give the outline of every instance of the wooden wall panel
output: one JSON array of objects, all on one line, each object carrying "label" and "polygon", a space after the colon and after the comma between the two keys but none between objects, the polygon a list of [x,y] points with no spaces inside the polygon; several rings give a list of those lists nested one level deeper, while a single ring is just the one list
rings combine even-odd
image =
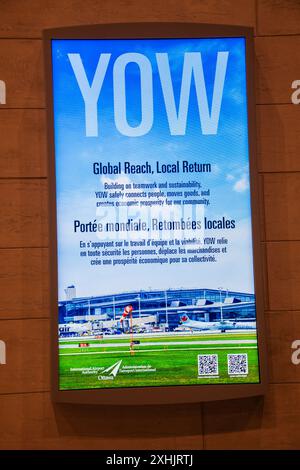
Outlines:
[{"label": "wooden wall panel", "polygon": [[0,329],[1,339],[5,341],[6,347],[7,362],[5,366],[1,368],[0,379],[0,389],[2,394],[15,393],[25,393],[49,390],[50,384],[49,366],[50,362],[49,339],[50,341],[49,327],[50,321],[46,319],[35,319],[33,320],[0,320]]},{"label": "wooden wall panel", "polygon": [[271,383],[287,383],[296,382],[300,383],[300,365],[298,366],[292,363],[291,358],[292,352],[291,345],[295,340],[300,339],[300,309],[299,311],[267,312],[265,316],[266,320],[267,331],[268,363],[269,379]]},{"label": "wooden wall panel", "polygon": [[[48,267],[48,248],[19,249],[0,249],[1,275],[0,273],[1,288],[0,319],[15,318],[49,317],[49,290]],[[297,292],[300,288],[300,271],[298,267],[300,260],[300,242],[278,242],[274,243],[268,242],[266,246],[267,264],[265,270],[266,275],[264,292],[266,309],[279,310],[300,309],[300,301],[297,297]]]},{"label": "wooden wall panel", "polygon": [[277,104],[282,103],[286,104],[291,102],[291,97],[292,91],[291,86],[292,82],[300,77],[300,62],[297,58],[300,45],[300,36],[287,36],[285,37],[257,37],[255,41],[256,66],[257,72],[257,102],[261,104],[272,103]]},{"label": "wooden wall panel", "polygon": [[[26,108],[45,107],[43,77],[42,45],[40,40],[12,40],[0,40],[0,65],[1,75],[0,79],[6,81],[7,91],[7,103],[3,107],[13,108],[17,107]],[[300,62],[294,59],[300,46],[300,38],[294,36],[281,38],[275,37],[256,38],[257,74],[257,98],[259,103],[290,103],[291,91],[291,84],[300,74]]]},{"label": "wooden wall panel", "polygon": [[63,448],[76,449],[182,449],[202,449],[202,432],[201,405],[155,406],[144,407],[102,406],[93,406],[51,405],[49,393],[33,393],[35,394],[0,395],[0,410],[1,422],[0,449],[14,448],[55,449]]},{"label": "wooden wall panel", "polygon": [[[45,111],[41,109],[37,110],[31,109],[4,109],[0,113],[0,127],[1,131],[0,148],[0,177],[43,177],[47,175],[46,134]],[[258,163],[260,172],[277,172],[300,171],[300,161],[299,157],[300,147],[300,134],[296,125],[300,118],[300,106],[290,105],[265,105],[257,106]]]},{"label": "wooden wall panel", "polygon": [[[50,371],[50,364],[49,335],[50,323],[49,319],[27,319],[23,320],[0,320],[0,328],[1,338],[6,344],[8,360],[6,366],[1,369],[0,380],[0,386],[1,394],[22,393],[48,391],[50,387],[49,379]],[[295,312],[267,312],[266,319],[268,337],[269,367],[270,383],[300,382],[300,366],[292,365],[291,358],[292,351],[291,346],[293,341],[300,338],[300,311]]]},{"label": "wooden wall panel", "polygon": [[264,190],[265,212],[265,224],[266,240],[300,240],[299,200],[300,190],[300,171],[299,173],[269,174],[264,174]]},{"label": "wooden wall panel", "polygon": [[266,248],[267,252],[269,303],[269,309],[273,311],[282,310],[300,310],[300,298],[299,294],[300,290],[300,241],[295,242],[279,242],[267,243]]},{"label": "wooden wall panel", "polygon": [[269,300],[268,279],[268,267],[267,262],[266,245],[263,241],[262,243],[261,241],[260,252],[262,267],[262,278],[263,286],[262,290],[263,300],[263,307],[265,311],[269,309]]},{"label": "wooden wall panel", "polygon": [[[6,104],[1,106],[1,108],[37,108],[45,106],[44,89],[44,82],[42,48],[42,43],[38,40],[6,40],[2,39],[0,42],[0,79],[6,82]],[[14,1],[9,3],[15,5]],[[0,7],[2,9],[2,4]]]},{"label": "wooden wall panel", "polygon": [[38,179],[26,179],[22,180],[6,179],[0,179],[0,198],[1,202],[0,211],[0,217],[1,221],[0,230],[0,247],[39,247],[47,245],[48,241],[47,230],[47,184],[46,180]]},{"label": "wooden wall panel", "polygon": [[[0,148],[0,177],[42,177],[47,176],[46,131],[45,110],[15,109],[4,109],[0,113],[0,127],[1,131]],[[289,105],[265,105],[257,106],[258,161],[260,172],[277,172],[300,171],[300,161],[299,157],[300,147],[300,134],[296,125],[300,120],[300,106]]]},{"label": "wooden wall panel", "polygon": [[294,34],[300,34],[300,15],[299,0],[258,0],[258,25],[257,27],[259,35],[271,35]]},{"label": "wooden wall panel", "polygon": [[[46,199],[47,185],[45,180],[37,180],[33,179],[19,180],[1,179],[0,184],[0,196],[3,203],[0,209],[0,215],[3,222],[0,229],[0,247],[47,246],[47,203]],[[298,219],[298,196],[300,192],[300,173],[287,173],[283,174],[264,174],[265,225],[266,229],[266,240],[300,240],[300,225]]]},{"label": "wooden wall panel", "polygon": [[0,148],[0,177],[35,177],[46,176],[47,172],[46,143],[46,133],[45,110],[13,109],[0,109],[0,127],[1,131]]},{"label": "wooden wall panel", "polygon": [[270,385],[266,398],[254,398],[204,404],[203,430],[204,434],[204,445],[206,449],[299,449],[300,423],[300,383],[296,384],[282,384]]},{"label": "wooden wall panel", "polygon": [[[176,0],[143,0],[108,0],[80,2],[76,0],[21,0],[17,2],[2,0],[0,8],[0,79],[7,83],[7,105],[0,105],[0,220],[0,284],[1,294],[0,317],[0,338],[7,342],[7,365],[0,367],[0,413],[1,419],[0,448],[139,449],[201,449],[204,443],[206,448],[271,448],[278,449],[299,448],[300,422],[300,367],[291,363],[291,343],[298,337],[300,318],[300,250],[299,197],[300,191],[299,136],[298,127],[300,108],[291,104],[291,82],[300,78],[300,63],[297,59],[300,45],[300,3],[296,0],[244,0],[237,5],[236,0]],[[261,240],[266,236],[265,300],[270,376],[272,384],[264,401],[258,398],[192,405],[133,408],[92,406],[52,405],[47,391],[49,387],[48,337],[49,329],[48,239],[47,186],[47,174],[45,144],[45,102],[41,34],[42,28],[118,21],[183,21],[253,25],[260,36],[255,39],[257,62],[257,84],[258,150],[265,215],[261,220]]]},{"label": "wooden wall panel", "polygon": [[49,317],[49,289],[48,248],[19,248],[17,249],[0,249],[0,264],[1,268],[0,275],[1,292],[0,313],[0,319],[27,318],[34,318]]},{"label": "wooden wall panel", "polygon": [[196,22],[255,25],[255,17],[254,0],[243,0],[237,9],[235,2],[228,0],[219,0],[216,4],[216,0],[183,0],[179,1],[169,0],[162,1],[158,0],[121,0],[116,1],[106,0],[96,1],[86,0],[83,5],[81,1],[63,0],[49,0],[41,2],[40,0],[20,0],[16,3],[9,0],[2,0],[1,7],[0,37],[23,37],[41,37],[41,30],[45,28],[87,24],[96,24],[116,22],[160,21]]},{"label": "wooden wall panel", "polygon": [[263,105],[257,106],[257,133],[258,139],[257,144],[259,172],[283,172],[300,171],[300,135],[298,123],[300,122],[300,106],[296,106],[291,103],[286,105]]}]

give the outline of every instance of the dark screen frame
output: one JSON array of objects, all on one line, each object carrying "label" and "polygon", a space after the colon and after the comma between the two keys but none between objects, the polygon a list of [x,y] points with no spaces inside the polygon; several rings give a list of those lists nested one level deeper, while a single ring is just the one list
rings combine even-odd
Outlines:
[{"label": "dark screen frame", "polygon": [[[252,27],[188,23],[119,23],[68,27],[44,30],[43,35],[45,68],[47,125],[48,168],[49,186],[49,262],[51,329],[51,394],[54,402],[118,405],[172,404],[177,403],[192,403],[262,395],[266,392],[267,384],[263,291],[263,248],[260,238],[260,219],[261,205],[259,199],[259,179],[257,166],[256,143],[254,50],[253,31]],[[59,390],[58,326],[58,288],[57,243],[56,194],[55,165],[54,124],[52,75],[52,61],[51,40],[56,39],[145,39],[218,38],[224,37],[244,37],[246,46],[246,64],[248,129],[252,230],[254,278],[256,301],[258,348],[260,371],[260,384],[221,384],[174,386],[136,387],[101,389],[73,390],[63,391]]]}]

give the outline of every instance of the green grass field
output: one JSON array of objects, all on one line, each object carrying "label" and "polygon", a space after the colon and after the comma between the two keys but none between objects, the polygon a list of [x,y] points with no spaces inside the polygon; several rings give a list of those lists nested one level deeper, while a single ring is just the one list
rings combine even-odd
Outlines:
[{"label": "green grass field", "polygon": [[[60,361],[60,386],[61,390],[76,389],[126,387],[179,385],[220,383],[259,383],[256,334],[248,333],[196,334],[185,336],[134,337],[140,340],[140,345],[134,346],[134,355],[130,354],[128,338],[109,338],[94,340],[87,340],[83,339],[69,341],[61,340],[60,345],[59,355]],[[197,358],[199,354],[217,354],[219,367],[218,376],[214,377],[206,376],[198,377],[198,362]],[[248,354],[248,375],[232,376],[228,375],[227,354]],[[79,342],[88,342],[91,346],[84,348],[79,348]],[[117,371],[113,371],[115,365]]]}]

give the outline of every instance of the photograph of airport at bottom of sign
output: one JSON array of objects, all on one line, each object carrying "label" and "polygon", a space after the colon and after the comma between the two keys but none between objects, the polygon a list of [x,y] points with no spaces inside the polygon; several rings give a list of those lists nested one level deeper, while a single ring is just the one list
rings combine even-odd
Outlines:
[{"label": "photograph of airport at bottom of sign", "polygon": [[77,298],[75,285],[67,288],[67,300],[59,302],[59,382],[61,390],[122,387],[165,386],[172,385],[254,383],[259,383],[259,370],[256,323],[255,298],[254,294],[218,289],[169,289],[165,291],[141,291],[95,297]]}]

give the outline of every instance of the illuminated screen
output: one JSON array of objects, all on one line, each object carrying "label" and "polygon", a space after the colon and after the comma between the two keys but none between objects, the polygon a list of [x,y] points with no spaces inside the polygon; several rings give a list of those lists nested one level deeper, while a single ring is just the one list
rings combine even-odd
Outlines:
[{"label": "illuminated screen", "polygon": [[59,389],[66,390],[185,385],[259,383],[259,375],[252,245],[246,79],[245,38],[200,39],[52,40],[53,99],[57,217],[58,273]]}]

